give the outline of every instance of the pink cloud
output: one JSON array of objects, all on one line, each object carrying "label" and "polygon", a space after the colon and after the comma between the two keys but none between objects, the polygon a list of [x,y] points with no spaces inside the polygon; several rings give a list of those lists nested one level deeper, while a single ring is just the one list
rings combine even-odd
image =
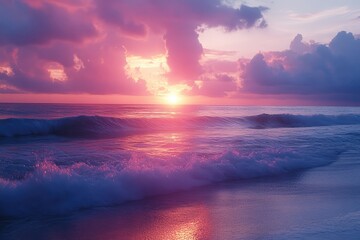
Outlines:
[{"label": "pink cloud", "polygon": [[227,96],[227,94],[232,92],[236,92],[238,88],[235,78],[231,76],[224,74],[215,74],[215,75],[201,78],[201,84],[200,86],[194,85],[192,90],[191,90],[189,94],[192,95],[200,95],[210,97],[223,97]]},{"label": "pink cloud", "polygon": [[[238,9],[225,5],[219,0],[196,1],[188,0],[156,0],[152,1],[144,0],[109,0],[105,1],[95,0],[56,1],[52,0],[29,0],[17,1],[5,0],[0,3],[0,64],[11,67],[13,74],[0,73],[0,83],[3,89],[20,92],[45,93],[66,93],[119,94],[142,95],[147,94],[144,80],[136,81],[128,76],[125,71],[127,51],[142,56],[161,54],[167,54],[167,62],[170,69],[168,77],[170,83],[185,83],[191,86],[207,70],[199,63],[204,51],[198,37],[198,31],[205,27],[222,27],[228,31],[253,27],[266,27],[262,12],[267,9],[263,7],[250,7],[243,5]],[[207,89],[215,89],[212,82],[204,80]],[[214,78],[214,82],[222,81],[220,75]]]},{"label": "pink cloud", "polygon": [[202,68],[199,62],[203,52],[202,46],[198,40],[198,35],[194,26],[179,26],[177,27],[170,27],[167,31],[164,37],[168,53],[167,61],[171,71],[169,78],[171,82],[182,82],[180,81],[190,82],[198,77],[202,73]]},{"label": "pink cloud", "polygon": [[[80,47],[68,44],[64,44],[48,47],[33,46],[19,49],[16,58],[9,61],[14,72],[14,76],[3,76],[7,83],[19,89],[30,92],[55,93],[76,93],[111,94],[117,93],[135,95],[146,95],[146,88],[144,80],[136,82],[132,79],[126,76],[123,66],[126,64],[124,49],[120,46],[108,45],[102,46],[102,43],[88,45],[87,47]],[[48,69],[50,65],[55,63],[62,66],[67,77],[67,81],[57,81],[50,78]]]},{"label": "pink cloud", "polygon": [[186,93],[192,95],[198,95],[210,97],[225,97],[237,91],[239,87],[238,84],[239,73],[238,72],[239,68],[237,62],[233,61],[209,60],[203,64],[204,73],[199,77],[197,84],[192,85],[192,90]]},{"label": "pink cloud", "polygon": [[195,85],[189,94],[213,97],[222,97],[227,96],[234,100],[247,98],[249,96],[256,96],[259,100],[252,99],[251,102],[261,102],[261,104],[283,104],[356,105],[360,104],[360,70],[357,66],[360,61],[360,39],[345,31],[339,33],[327,44],[321,44],[314,42],[304,42],[300,34],[296,36],[290,45],[290,49],[277,52],[264,52],[257,54],[251,59],[240,59],[236,62],[219,60],[208,61],[203,65],[204,73],[200,76],[201,84]]},{"label": "pink cloud", "polygon": [[156,32],[163,35],[165,42],[168,55],[168,64],[171,70],[170,77],[171,83],[183,82],[191,84],[202,72],[202,68],[199,61],[204,52],[201,44],[198,39],[198,28],[204,25],[208,27],[216,27],[221,26],[229,31],[246,28],[255,27],[265,27],[266,23],[261,13],[268,8],[262,7],[250,7],[243,5],[238,9],[235,9],[222,4],[220,0],[194,1],[190,0],[176,1],[157,0],[153,1],[141,0],[135,1],[120,1],[114,0],[104,1],[96,0],[100,17],[107,22],[115,24],[126,32],[127,27],[123,19],[128,19],[131,26],[130,30],[136,30],[138,26],[145,31],[138,32],[142,35],[147,31]]}]

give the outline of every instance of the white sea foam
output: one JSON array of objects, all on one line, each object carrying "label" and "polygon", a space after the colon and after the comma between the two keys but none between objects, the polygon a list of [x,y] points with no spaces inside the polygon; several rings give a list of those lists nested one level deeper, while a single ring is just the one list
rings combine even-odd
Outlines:
[{"label": "white sea foam", "polygon": [[15,181],[11,180],[0,179],[0,216],[12,216],[47,215],[68,213],[79,209],[113,205],[150,196],[169,193],[181,190],[202,186],[221,181],[245,179],[250,178],[274,175],[328,164],[335,160],[338,152],[331,150],[318,153],[312,151],[300,152],[292,149],[269,147],[252,151],[233,150],[217,154],[200,154],[188,153],[176,157],[164,159],[153,158],[143,154],[130,154],[129,158],[111,162],[98,166],[91,166],[84,163],[75,163],[70,166],[57,166],[52,159],[47,159],[39,163],[33,172],[28,174],[24,179]]}]

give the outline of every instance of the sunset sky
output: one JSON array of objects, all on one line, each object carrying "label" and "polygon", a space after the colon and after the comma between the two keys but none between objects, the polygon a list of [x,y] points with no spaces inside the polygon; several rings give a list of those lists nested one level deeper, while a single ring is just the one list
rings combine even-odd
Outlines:
[{"label": "sunset sky", "polygon": [[105,0],[1,0],[0,5],[0,102],[135,103],[164,103],[175,100],[185,104],[293,105],[360,105],[360,0],[299,1],[279,0],[268,1],[262,0]]}]

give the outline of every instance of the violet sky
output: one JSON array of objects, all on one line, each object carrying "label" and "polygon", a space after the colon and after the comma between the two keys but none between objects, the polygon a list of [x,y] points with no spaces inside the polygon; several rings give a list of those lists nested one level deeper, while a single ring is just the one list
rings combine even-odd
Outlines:
[{"label": "violet sky", "polygon": [[164,96],[172,93],[180,95],[183,103],[196,104],[340,105],[360,105],[360,2],[355,0],[303,1],[276,0],[272,1],[258,0],[240,1],[232,0],[48,0],[2,0],[0,4],[0,102],[54,102],[161,103]]}]

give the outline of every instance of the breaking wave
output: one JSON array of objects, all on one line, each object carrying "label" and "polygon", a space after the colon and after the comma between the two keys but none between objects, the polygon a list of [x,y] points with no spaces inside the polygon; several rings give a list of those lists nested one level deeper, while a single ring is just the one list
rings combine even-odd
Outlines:
[{"label": "breaking wave", "polygon": [[14,180],[0,179],[0,217],[20,217],[34,215],[51,215],[64,214],[81,209],[120,204],[127,201],[136,200],[155,195],[170,193],[223,181],[243,179],[274,175],[328,164],[336,160],[339,153],[331,149],[327,151],[316,151],[308,150],[300,152],[290,148],[269,147],[261,150],[251,151],[232,150],[216,154],[201,154],[189,153],[167,159],[156,159],[146,155],[131,153],[128,158],[121,159],[98,166],[91,165],[84,163],[75,163],[65,166],[58,165],[51,159],[45,159],[37,164],[34,170],[21,180]]},{"label": "breaking wave", "polygon": [[307,127],[339,125],[351,125],[360,124],[360,115],[346,114],[348,115],[311,115],[273,114],[260,114],[260,115],[240,117],[211,117],[173,118],[117,118],[97,116],[81,116],[52,119],[37,119],[15,118],[4,119],[0,120],[0,137],[10,137],[49,135],[72,137],[99,137],[120,136],[128,134],[150,131],[197,129],[207,127],[235,127],[264,129],[269,128],[284,128]]}]

